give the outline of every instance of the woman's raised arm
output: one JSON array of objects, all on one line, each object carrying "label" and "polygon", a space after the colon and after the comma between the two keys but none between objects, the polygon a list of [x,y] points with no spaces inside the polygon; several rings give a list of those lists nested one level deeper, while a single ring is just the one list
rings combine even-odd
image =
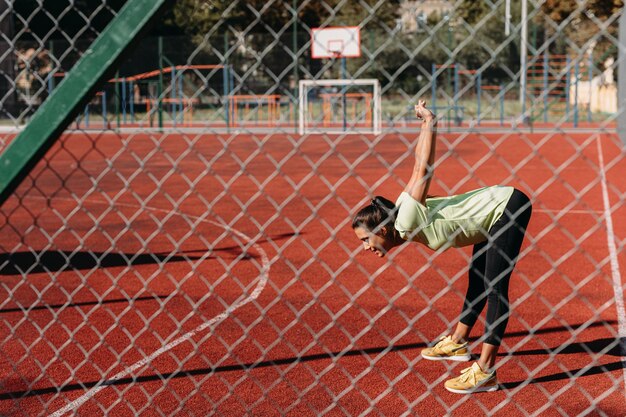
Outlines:
[{"label": "woman's raised arm", "polygon": [[411,177],[404,191],[408,193],[414,199],[425,205],[425,202],[429,187],[434,171],[434,164],[436,133],[436,127],[437,121],[435,116],[430,110],[425,107],[425,101],[419,100],[415,108],[415,113],[417,118],[422,120],[421,131],[415,151],[415,163]]}]

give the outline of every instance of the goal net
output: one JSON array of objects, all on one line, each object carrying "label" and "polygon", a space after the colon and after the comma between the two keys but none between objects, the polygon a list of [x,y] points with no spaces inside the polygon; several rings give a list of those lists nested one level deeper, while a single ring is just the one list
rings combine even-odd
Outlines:
[{"label": "goal net", "polygon": [[336,133],[341,134],[360,133],[369,133],[378,134],[381,130],[381,104],[380,85],[377,79],[332,79],[328,80],[301,80],[299,84],[299,134],[322,133]]}]

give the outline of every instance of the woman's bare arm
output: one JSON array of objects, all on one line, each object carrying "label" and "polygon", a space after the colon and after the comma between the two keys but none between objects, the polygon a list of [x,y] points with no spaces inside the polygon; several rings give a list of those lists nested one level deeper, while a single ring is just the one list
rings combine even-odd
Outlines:
[{"label": "woman's bare arm", "polygon": [[419,100],[415,108],[415,112],[417,117],[422,120],[421,131],[415,151],[415,163],[411,177],[404,191],[408,193],[414,199],[424,204],[432,177],[434,170],[434,163],[436,132],[436,117],[430,110],[426,108],[424,100]]}]

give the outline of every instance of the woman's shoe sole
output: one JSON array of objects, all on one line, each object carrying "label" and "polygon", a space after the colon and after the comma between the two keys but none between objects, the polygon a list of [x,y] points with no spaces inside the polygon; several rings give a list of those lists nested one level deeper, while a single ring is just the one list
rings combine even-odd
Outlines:
[{"label": "woman's shoe sole", "polygon": [[459,390],[446,387],[445,387],[448,391],[459,394],[469,394],[481,392],[493,392],[498,390],[498,385],[492,385],[494,386],[489,386],[487,387],[481,386],[474,388],[470,390]]},{"label": "woman's shoe sole", "polygon": [[466,362],[471,360],[471,355],[463,356],[453,356],[445,357],[429,356],[422,354],[420,355],[425,359],[435,361],[440,361],[447,360],[461,362]]}]

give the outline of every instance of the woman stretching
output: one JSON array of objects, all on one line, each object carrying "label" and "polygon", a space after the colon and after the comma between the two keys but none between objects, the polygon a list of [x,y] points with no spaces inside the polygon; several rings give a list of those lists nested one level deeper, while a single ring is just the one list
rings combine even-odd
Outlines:
[{"label": "woman stretching", "polygon": [[502,186],[492,186],[449,197],[426,197],[433,174],[437,120],[432,112],[425,107],[425,102],[420,100],[415,109],[416,116],[422,120],[421,131],[415,151],[415,164],[408,184],[395,203],[381,197],[375,197],[369,205],[358,212],[351,226],[365,249],[383,257],[390,249],[407,241],[419,242],[434,250],[473,245],[473,252],[469,272],[469,284],[459,321],[453,334],[443,337],[433,347],[425,349],[421,352],[422,357],[429,360],[470,361],[468,341],[472,329],[483,309],[487,305],[485,334],[480,357],[472,366],[462,371],[461,375],[445,382],[446,389],[456,393],[467,393],[497,390],[495,359],[505,331],[509,316],[508,290],[510,277],[516,262],[532,210],[530,200],[520,191],[512,187]]}]

